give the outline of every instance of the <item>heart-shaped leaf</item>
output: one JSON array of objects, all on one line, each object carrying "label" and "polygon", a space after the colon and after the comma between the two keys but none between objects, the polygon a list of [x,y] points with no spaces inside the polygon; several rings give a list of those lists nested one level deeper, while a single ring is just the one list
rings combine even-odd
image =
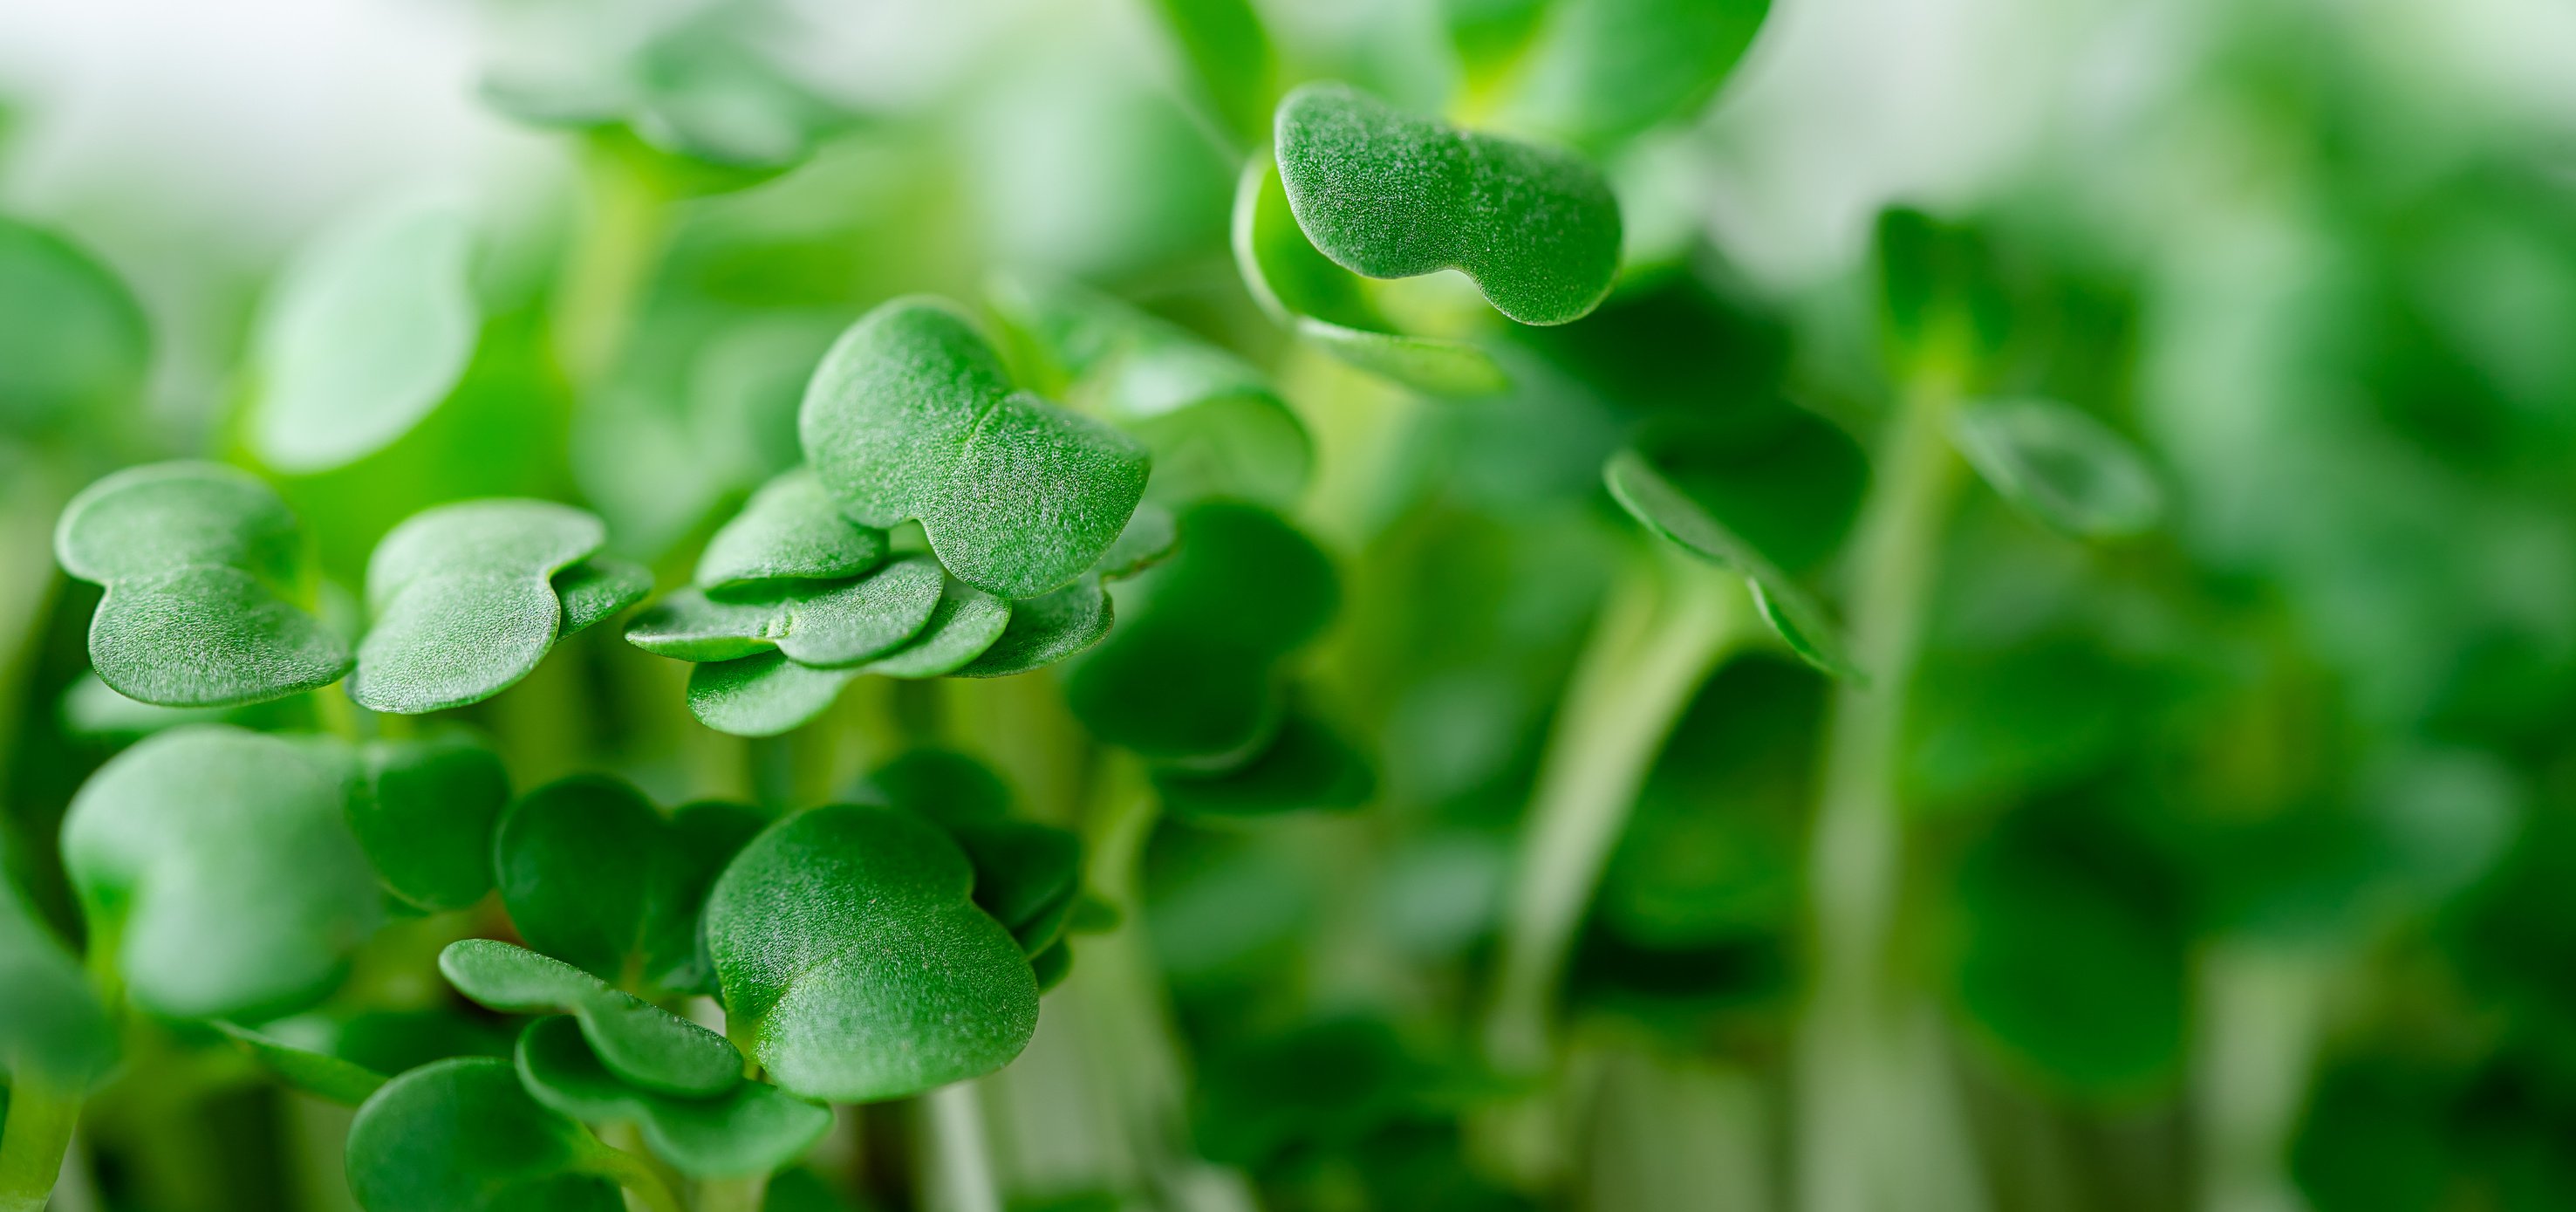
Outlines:
[{"label": "heart-shaped leaf", "polygon": [[461,909],[472,905],[494,886],[491,859],[494,828],[509,799],[509,780],[498,754],[466,732],[449,732],[422,740],[371,743],[359,751],[360,777],[348,802],[349,824],[387,891],[418,908],[433,911]]},{"label": "heart-shaped leaf", "polygon": [[629,623],[627,641],[657,655],[702,662],[735,660],[773,649],[800,663],[819,668],[848,668],[889,654],[923,631],[942,602],[944,578],[937,562],[923,555],[894,560],[859,579],[837,582],[775,582],[737,600],[717,600],[695,589],[684,589],[665,597]]},{"label": "heart-shaped leaf", "polygon": [[1014,610],[1012,604],[956,579],[948,577],[932,614],[917,634],[903,646],[863,666],[862,672],[897,678],[917,679],[946,675],[968,665],[993,646],[1005,632]]},{"label": "heart-shaped leaf", "polygon": [[1107,426],[1013,390],[997,356],[962,315],[933,299],[904,298],[879,306],[845,332],[817,367],[800,412],[800,435],[810,466],[847,514],[864,525],[883,527],[918,518],[939,561],[955,576],[1000,597],[1015,600],[1043,595],[1078,577],[1115,540],[1142,496],[1150,461],[1143,445]]},{"label": "heart-shaped leaf", "polygon": [[732,1089],[742,1078],[742,1056],[725,1037],[606,984],[583,970],[526,949],[487,939],[466,939],[449,945],[439,956],[440,970],[459,991],[488,1008],[519,1013],[570,1012],[603,1063],[624,1080],[652,1090],[682,1097],[712,1097]]},{"label": "heart-shaped leaf", "polygon": [[1114,618],[1112,604],[1099,578],[1087,577],[1045,596],[1015,602],[1009,623],[997,640],[974,660],[954,671],[954,677],[1008,677],[1046,667],[1090,648],[1109,633]]},{"label": "heart-shaped leaf", "polygon": [[563,610],[557,639],[576,634],[633,606],[650,594],[654,584],[651,572],[640,565],[611,557],[593,557],[566,568],[550,578]]},{"label": "heart-shaped leaf", "polygon": [[77,794],[62,825],[62,858],[96,937],[110,952],[134,1002],[155,1013],[184,1018],[257,1018],[320,995],[336,982],[348,957],[381,920],[381,893],[349,824],[347,806],[354,771],[341,751],[216,725],[177,728],[145,740],[107,763]]},{"label": "heart-shaped leaf", "polygon": [[434,507],[405,520],[379,543],[369,561],[366,596],[376,622],[362,642],[348,693],[365,707],[386,713],[415,714],[459,706],[498,694],[534,670],[559,636],[565,612],[551,578],[595,552],[605,540],[605,528],[595,516],[563,505],[524,499],[487,499]]},{"label": "heart-shaped leaf", "polygon": [[1069,282],[1023,277],[997,278],[988,293],[993,305],[1044,366],[1068,404],[1104,418],[1142,439],[1152,455],[1154,473],[1148,488],[1148,499],[1182,503],[1210,496],[1231,496],[1286,509],[1301,495],[1312,467],[1312,444],[1303,425],[1254,367],[1178,327]]},{"label": "heart-shaped leaf", "polygon": [[975,760],[945,749],[915,749],[897,757],[870,775],[869,786],[884,803],[916,813],[936,824],[958,844],[974,870],[973,900],[1007,928],[1032,956],[1057,942],[1080,892],[1082,857],[1080,840],[1072,831],[1007,816],[1008,793],[995,775]]},{"label": "heart-shaped leaf", "polygon": [[955,844],[919,816],[899,810],[825,806],[787,819],[754,840],[717,881],[706,910],[708,935],[732,1029],[749,1039],[754,1057],[783,1088],[806,1097],[853,1102],[904,1096],[998,1070],[1024,1048],[1037,1022],[1037,988],[1029,965],[1007,930],[971,902],[974,870]]},{"label": "heart-shaped leaf", "polygon": [[2001,496],[2046,525],[2076,537],[2105,538],[2132,535],[2151,529],[2161,517],[2163,498],[2159,484],[2137,451],[2116,432],[2087,414],[2048,400],[2015,400],[1983,403],[1961,409],[1952,418],[1951,437],[1961,454]]},{"label": "heart-shaped leaf", "polygon": [[1515,94],[1504,110],[1519,128],[1541,131],[1589,148],[1610,145],[1664,122],[1689,118],[1703,109],[1744,54],[1767,14],[1770,0],[1559,0],[1550,5]]},{"label": "heart-shaped leaf", "polygon": [[519,934],[534,948],[612,982],[692,990],[706,985],[698,925],[707,889],[727,862],[767,821],[750,808],[712,801],[687,804],[667,819],[639,792],[621,779],[586,774],[537,788],[510,806],[489,851],[504,903]]},{"label": "heart-shaped leaf", "polygon": [[129,698],[164,707],[222,706],[270,700],[328,685],[351,668],[345,642],[292,603],[303,576],[304,543],[293,514],[269,487],[239,470],[209,463],[173,462],[126,469],[92,484],[66,507],[55,536],[57,557],[68,573],[107,589],[90,626],[91,664],[104,682]]},{"label": "heart-shaped leaf", "polygon": [[1215,772],[1169,767],[1159,768],[1151,775],[1165,811],[1175,816],[1255,816],[1311,809],[1348,809],[1365,804],[1375,793],[1375,776],[1365,759],[1344,739],[1308,712],[1293,709],[1284,716],[1276,733],[1260,753],[1237,767]]},{"label": "heart-shaped leaf", "polygon": [[0,1076],[76,1093],[85,1090],[106,1074],[118,1059],[116,1033],[80,965],[5,879],[0,879]]},{"label": "heart-shaped leaf", "polygon": [[290,1085],[321,1098],[351,1107],[362,1105],[387,1083],[385,1075],[325,1051],[300,1047],[264,1033],[227,1022],[217,1022],[215,1026],[264,1067]]},{"label": "heart-shaped leaf", "polygon": [[117,277],[73,244],[51,233],[0,216],[0,432],[29,432],[68,418],[106,418],[110,410],[138,396],[148,367],[149,332],[140,306]]},{"label": "heart-shaped leaf", "polygon": [[879,565],[889,552],[886,531],[857,525],[844,516],[813,473],[801,466],[775,477],[754,494],[744,508],[710,539],[696,566],[694,585],[712,595],[725,596],[769,580],[837,581],[856,577]]},{"label": "heart-shaped leaf", "polygon": [[455,206],[427,203],[376,214],[326,234],[297,256],[266,303],[256,337],[258,390],[248,429],[249,445],[266,466],[304,475],[346,465],[392,444],[434,410],[458,384],[473,353],[481,318],[468,280],[474,239],[465,215]]},{"label": "heart-shaped leaf", "polygon": [[1096,737],[1159,760],[1237,761],[1267,739],[1279,716],[1279,697],[1274,668],[1279,659],[1317,636],[1338,607],[1338,578],[1323,551],[1276,514],[1242,502],[1207,502],[1179,515],[1180,544],[1174,559],[1130,583],[1125,622],[1072,669],[1066,684],[1067,703]]},{"label": "heart-shaped leaf", "polygon": [[846,684],[859,675],[856,669],[822,669],[801,665],[774,651],[751,657],[699,664],[691,671],[685,699],[692,714],[709,727],[732,735],[754,737],[779,735],[803,725],[828,710]]},{"label": "heart-shaped leaf", "polygon": [[607,1149],[576,1124],[531,1100],[508,1061],[460,1057],[428,1064],[395,1077],[365,1102],[350,1125],[346,1148],[349,1193],[369,1212],[623,1212],[625,1201],[608,1175],[618,1170]]},{"label": "heart-shaped leaf", "polygon": [[1434,395],[1469,397],[1499,394],[1510,387],[1510,378],[1488,352],[1464,341],[1400,333],[1367,297],[1360,279],[1316,250],[1296,222],[1273,159],[1257,155],[1239,180],[1230,232],[1237,266],[1249,292],[1264,310],[1340,361]]},{"label": "heart-shaped leaf", "polygon": [[1601,303],[1616,278],[1622,239],[1618,205],[1599,170],[1570,152],[1474,132],[1407,115],[1344,83],[1320,82],[1299,87],[1282,100],[1274,122],[1279,174],[1298,224],[1317,251],[1353,272],[1376,278],[1411,277],[1453,267],[1467,273],[1498,311],[1525,324],[1560,324],[1579,318]]},{"label": "heart-shaped leaf", "polygon": [[590,1123],[636,1122],[652,1152],[693,1177],[725,1178],[767,1173],[792,1161],[831,1128],[832,1114],[827,1107],[793,1097],[766,1083],[746,1080],[721,1096],[699,1099],[674,1098],[626,1083],[602,1064],[573,1019],[557,1016],[532,1022],[520,1038],[516,1054],[517,1071],[530,1096],[554,1111]]}]

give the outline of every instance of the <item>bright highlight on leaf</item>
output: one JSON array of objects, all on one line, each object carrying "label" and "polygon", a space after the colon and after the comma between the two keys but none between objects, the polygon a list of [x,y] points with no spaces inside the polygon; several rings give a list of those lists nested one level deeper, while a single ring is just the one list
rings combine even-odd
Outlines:
[{"label": "bright highlight on leaf", "polygon": [[1951,438],[1962,455],[2002,497],[2046,525],[2080,538],[2109,538],[2140,534],[2157,524],[2163,509],[2163,492],[2141,455],[2120,435],[2086,413],[2046,400],[2012,400],[1977,404],[1961,409],[1952,419]]},{"label": "bright highlight on leaf", "polygon": [[130,698],[159,706],[207,707],[259,702],[329,685],[350,669],[346,643],[295,604],[304,575],[304,541],[295,519],[273,490],[242,471],[210,463],[174,462],[131,468],[105,477],[74,498],[62,515],[55,537],[56,555],[68,573],[108,590],[90,624],[91,663],[103,682]]},{"label": "bright highlight on leaf", "polygon": [[732,1089],[742,1078],[742,1058],[731,1042],[705,1028],[615,988],[576,967],[538,953],[493,940],[469,939],[450,944],[439,956],[439,969],[460,992],[489,1008],[520,1013],[569,1011],[603,1064],[624,1080],[664,1094],[695,1098],[712,1097]]},{"label": "bright highlight on leaf", "polygon": [[[375,711],[414,714],[459,706],[496,695],[534,670],[562,632],[566,611],[552,578],[595,552],[605,542],[605,528],[594,515],[562,505],[534,500],[490,499],[439,506],[409,518],[380,541],[368,564],[367,600],[376,622],[362,642],[348,690],[352,698]],[[573,580],[584,592],[584,618],[605,617],[587,576]],[[634,587],[631,578],[621,578],[610,597],[621,597]]]},{"label": "bright highlight on leaf", "polygon": [[919,519],[933,551],[951,574],[996,596],[1016,600],[1049,593],[1077,577],[1116,539],[1142,496],[1150,460],[1143,445],[1116,430],[1013,389],[995,353],[961,315],[940,302],[916,297],[881,304],[842,335],[814,373],[800,413],[800,433],[809,464],[845,513],[864,525],[884,527]]},{"label": "bright highlight on leaf", "polygon": [[1565,151],[1455,128],[1405,114],[1346,84],[1327,82],[1304,85],[1283,98],[1274,122],[1279,175],[1299,226],[1317,251],[1355,273],[1378,278],[1411,277],[1453,267],[1467,273],[1498,311],[1525,324],[1561,324],[1582,317],[1603,301],[1616,278],[1622,236],[1617,202],[1597,168]]},{"label": "bright highlight on leaf", "polygon": [[832,1114],[827,1107],[793,1097],[764,1082],[746,1081],[713,1098],[677,1098],[630,1084],[604,1066],[573,1018],[557,1016],[531,1022],[516,1046],[516,1068],[528,1093],[553,1111],[593,1124],[635,1123],[652,1151],[690,1176],[720,1178],[765,1174],[794,1160],[832,1127]]}]

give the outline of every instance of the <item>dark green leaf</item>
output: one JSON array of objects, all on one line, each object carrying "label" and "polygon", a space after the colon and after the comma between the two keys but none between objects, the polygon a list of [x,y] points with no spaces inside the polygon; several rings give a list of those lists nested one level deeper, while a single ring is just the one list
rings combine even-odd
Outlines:
[{"label": "dark green leaf", "polygon": [[593,775],[567,778],[534,790],[509,808],[491,850],[504,904],[520,934],[534,948],[613,982],[631,984],[640,980],[665,988],[696,988],[703,984],[697,925],[704,896],[715,875],[764,823],[756,812],[714,801],[688,805],[667,821],[641,793],[618,779]]},{"label": "dark green leaf", "polygon": [[1352,272],[1379,278],[1411,277],[1453,267],[1466,273],[1500,312],[1525,324],[1558,324],[1579,318],[1601,303],[1616,278],[1622,236],[1617,203],[1597,168],[1569,153],[1408,116],[1343,83],[1303,85],[1283,99],[1275,118],[1275,138],[1280,177],[1298,224],[1316,250]]},{"label": "dark green leaf", "polygon": [[1111,630],[1114,609],[1098,577],[1086,577],[1052,593],[1014,603],[1011,617],[1001,636],[976,659],[954,671],[954,676],[979,678],[1010,676],[1048,666],[1090,648]]},{"label": "dark green leaf", "polygon": [[1059,984],[1069,975],[1073,958],[1069,943],[1059,940],[1031,957],[1030,964],[1040,992],[1044,993]]},{"label": "dark green leaf", "polygon": [[2162,513],[2162,491],[2143,459],[2123,437],[2089,415],[2046,400],[2017,400],[1978,404],[1964,408],[1953,417],[1952,440],[1960,452],[2005,499],[2047,525],[2077,537],[2115,537],[2138,534],[2154,526]]},{"label": "dark green leaf", "polygon": [[384,1075],[330,1053],[297,1046],[257,1031],[228,1022],[219,1022],[214,1025],[263,1066],[290,1085],[327,1100],[353,1107],[363,1104],[389,1080]]},{"label": "dark green leaf", "polygon": [[1515,96],[1505,110],[1518,125],[1589,147],[1609,146],[1665,121],[1686,120],[1703,110],[1749,46],[1767,14],[1770,0],[1555,0],[1528,61]]},{"label": "dark green leaf", "polygon": [[793,730],[826,711],[849,681],[859,675],[857,669],[820,669],[800,664],[775,651],[733,660],[697,664],[691,671],[686,695],[690,712],[709,727],[736,736],[774,736]]},{"label": "dark green leaf", "polygon": [[1945,222],[1917,210],[1898,206],[1880,214],[1875,239],[1880,280],[1883,330],[1901,363],[1939,363],[1942,373],[1958,374],[1961,360],[1972,362],[2001,344],[2010,319],[2010,300],[1993,250],[1977,228]]},{"label": "dark green leaf", "polygon": [[600,1175],[611,1168],[602,1156],[607,1150],[575,1123],[543,1108],[528,1096],[508,1061],[462,1057],[433,1063],[395,1077],[362,1106],[350,1127],[346,1152],[350,1192],[367,1212],[623,1212],[625,1205],[616,1185]]},{"label": "dark green leaf", "polygon": [[468,908],[493,886],[491,854],[495,825],[509,799],[508,777],[497,753],[468,734],[451,731],[425,740],[371,743],[360,751],[361,776],[348,802],[349,823],[386,890],[419,908],[435,911]]},{"label": "dark green leaf", "polygon": [[376,622],[360,645],[357,671],[349,678],[349,695],[375,711],[414,714],[459,706],[496,695],[534,670],[557,639],[564,611],[550,578],[596,551],[605,540],[605,529],[594,515],[547,501],[490,499],[440,506],[412,516],[381,540],[369,561],[366,598]]},{"label": "dark green leaf", "polygon": [[103,420],[113,410],[138,396],[148,368],[149,334],[141,308],[117,277],[73,244],[54,234],[0,217],[0,432],[34,430],[71,417]]},{"label": "dark green leaf", "polygon": [[1005,633],[1013,611],[1013,605],[953,578],[947,578],[934,611],[918,633],[902,647],[865,665],[862,672],[897,678],[928,678],[952,673],[976,660]]},{"label": "dark green leaf", "polygon": [[754,494],[744,508],[710,539],[698,562],[693,583],[699,588],[719,597],[770,580],[842,580],[864,574],[887,557],[888,543],[885,531],[855,524],[843,515],[811,471],[800,467],[775,477]]},{"label": "dark green leaf", "polygon": [[734,600],[717,600],[693,588],[671,593],[631,621],[625,634],[629,642],[657,655],[702,662],[735,660],[773,649],[802,664],[826,669],[860,665],[896,650],[924,630],[942,601],[944,580],[938,563],[927,556],[908,556],[886,564],[859,579],[840,582],[776,582]]},{"label": "dark green leaf", "polygon": [[515,1062],[526,1089],[538,1102],[560,1113],[589,1123],[636,1122],[652,1152],[695,1177],[733,1177],[767,1173],[791,1162],[832,1126],[832,1114],[826,1107],[792,1097],[764,1082],[744,1081],[720,1097],[694,1099],[674,1098],[630,1085],[603,1066],[573,1019],[549,1016],[530,1024],[519,1040]]},{"label": "dark green leaf", "polygon": [[0,879],[0,1075],[80,1092],[102,1078],[117,1061],[118,1047],[115,1031],[79,964],[6,881]]},{"label": "dark green leaf", "polygon": [[1007,816],[1008,792],[997,776],[974,760],[944,749],[917,749],[900,756],[870,775],[869,786],[886,803],[918,814],[938,825],[964,852],[974,871],[973,900],[1007,928],[1033,956],[1057,941],[1081,889],[1082,853],[1080,839],[1069,830]]},{"label": "dark green leaf", "polygon": [[712,1097],[732,1089],[742,1078],[742,1056],[725,1037],[606,984],[585,971],[538,953],[493,940],[469,939],[450,944],[439,956],[440,969],[457,989],[487,1008],[519,1013],[569,1011],[603,1063],[625,1080],[656,1091],[683,1097]]},{"label": "dark green leaf", "polygon": [[474,238],[464,213],[450,204],[411,205],[331,232],[300,253],[266,303],[256,338],[258,387],[248,429],[249,444],[263,463],[286,473],[307,474],[344,466],[393,443],[435,409],[459,383],[472,354],[481,320],[468,278]]},{"label": "dark green leaf", "polygon": [[1176,816],[1251,816],[1309,809],[1348,809],[1365,804],[1375,792],[1375,778],[1366,760],[1344,739],[1306,712],[1293,710],[1285,715],[1276,733],[1260,753],[1239,766],[1213,773],[1172,767],[1157,769],[1152,777],[1166,812]]},{"label": "dark green leaf", "polygon": [[1105,580],[1125,579],[1169,557],[1178,543],[1177,519],[1169,509],[1150,501],[1139,507],[1118,539],[1101,557],[1092,570],[1094,575]]},{"label": "dark green leaf", "polygon": [[154,1013],[186,1018],[256,1018],[323,994],[381,918],[381,894],[349,825],[346,807],[354,771],[345,753],[223,726],[190,726],[148,738],[103,766],[77,795],[62,826],[62,857],[96,936],[109,948],[133,1001]]},{"label": "dark green leaf", "polygon": [[864,317],[837,341],[813,377],[800,414],[800,434],[809,463],[846,513],[865,525],[883,526],[918,518],[939,561],[958,578],[1007,600],[1035,597],[1061,587],[1091,565],[1119,534],[1143,493],[1150,459],[1142,445],[1106,426],[1013,390],[994,352],[963,317],[944,304],[921,297],[887,302]]},{"label": "dark green leaf", "polygon": [[225,706],[274,699],[327,685],[347,672],[351,663],[346,643],[292,603],[303,575],[304,544],[295,519],[275,493],[248,474],[212,463],[174,462],[127,469],[92,484],[67,506],[55,535],[57,557],[69,574],[107,587],[92,623],[89,644],[92,665],[104,682],[130,698],[163,707]]},{"label": "dark green leaf", "polygon": [[557,638],[574,635],[631,607],[650,594],[654,585],[651,571],[633,562],[607,557],[593,557],[566,568],[550,578],[563,610]]},{"label": "dark green leaf", "polygon": [[837,1102],[901,1097],[994,1071],[1021,1052],[1036,1025],[1037,991],[1031,969],[1008,932],[970,900],[974,869],[952,841],[916,815],[897,810],[826,806],[792,817],[757,838],[720,878],[708,902],[708,935],[731,1024],[751,1041],[754,1057],[781,1086],[794,1093]]}]

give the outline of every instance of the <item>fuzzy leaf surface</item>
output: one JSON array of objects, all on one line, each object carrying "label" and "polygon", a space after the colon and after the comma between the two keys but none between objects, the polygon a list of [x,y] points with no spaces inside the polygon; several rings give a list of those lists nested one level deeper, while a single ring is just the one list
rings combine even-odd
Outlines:
[{"label": "fuzzy leaf surface", "polygon": [[596,551],[605,540],[605,528],[595,516],[561,504],[525,499],[486,499],[433,507],[402,522],[380,542],[368,562],[367,601],[376,622],[362,642],[348,691],[359,703],[381,712],[415,714],[459,706],[495,695],[535,670],[560,633],[564,609],[551,578]]},{"label": "fuzzy leaf surface", "polygon": [[721,596],[771,580],[842,580],[864,574],[883,560],[889,549],[884,530],[861,526],[846,518],[811,470],[800,467],[778,475],[754,493],[743,509],[711,537],[695,568],[694,583],[699,589]]},{"label": "fuzzy leaf surface", "polygon": [[741,1080],[742,1056],[725,1037],[617,989],[578,968],[526,949],[489,939],[466,939],[449,945],[439,956],[439,969],[459,991],[488,1008],[518,1013],[570,1012],[603,1063],[625,1080],[659,1092],[685,1097],[712,1097],[730,1090]]},{"label": "fuzzy leaf surface", "polygon": [[792,1096],[765,1082],[744,1081],[719,1097],[696,1099],[675,1098],[627,1083],[603,1065],[573,1019],[557,1015],[532,1022],[518,1040],[515,1061],[522,1082],[534,1099],[556,1112],[590,1123],[636,1122],[650,1150],[690,1176],[720,1178],[764,1174],[791,1162],[831,1128],[830,1109]]}]

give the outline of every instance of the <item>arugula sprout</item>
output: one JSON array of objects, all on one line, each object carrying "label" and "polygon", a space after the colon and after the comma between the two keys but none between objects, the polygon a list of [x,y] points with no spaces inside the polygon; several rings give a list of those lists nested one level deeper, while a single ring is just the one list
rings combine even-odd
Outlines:
[{"label": "arugula sprout", "polygon": [[826,1107],[791,1096],[764,1082],[746,1081],[713,1098],[681,1098],[632,1084],[604,1065],[573,1017],[553,1016],[532,1021],[519,1039],[514,1062],[523,1085],[535,1101],[563,1115],[589,1123],[636,1123],[653,1152],[687,1174],[699,1177],[733,1177],[766,1174],[794,1160],[831,1127],[832,1115]]},{"label": "arugula sprout", "polygon": [[700,1098],[722,1095],[742,1080],[742,1056],[727,1038],[613,987],[577,967],[532,951],[493,940],[467,939],[451,944],[439,954],[439,969],[460,992],[489,1008],[518,1012],[567,1011],[578,1021],[580,1031],[605,1065],[625,1081],[673,1096]]}]

